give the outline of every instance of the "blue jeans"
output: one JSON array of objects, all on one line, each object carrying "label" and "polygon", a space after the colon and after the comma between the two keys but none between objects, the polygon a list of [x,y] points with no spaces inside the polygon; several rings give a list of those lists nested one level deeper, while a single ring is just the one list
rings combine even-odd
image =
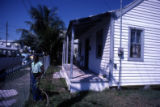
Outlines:
[{"label": "blue jeans", "polygon": [[38,87],[37,82],[38,82],[34,76],[32,72],[31,74],[31,82],[32,90],[33,98],[35,101],[42,100],[41,92]]}]

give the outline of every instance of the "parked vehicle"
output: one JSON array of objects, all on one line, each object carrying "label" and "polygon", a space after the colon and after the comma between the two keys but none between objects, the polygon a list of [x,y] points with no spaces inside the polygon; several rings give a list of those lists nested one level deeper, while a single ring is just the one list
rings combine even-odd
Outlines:
[{"label": "parked vehicle", "polygon": [[0,47],[0,72],[3,71],[7,70],[8,69],[15,68],[13,67],[21,65],[22,61],[21,55],[18,49],[14,48],[6,47]]},{"label": "parked vehicle", "polygon": [[31,55],[27,53],[23,53],[21,54],[22,58],[22,65],[24,65],[31,61],[30,57]]}]

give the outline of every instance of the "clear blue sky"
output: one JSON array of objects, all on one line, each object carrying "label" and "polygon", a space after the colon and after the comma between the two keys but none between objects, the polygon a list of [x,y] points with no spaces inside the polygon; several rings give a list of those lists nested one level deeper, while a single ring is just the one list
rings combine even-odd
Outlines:
[{"label": "clear blue sky", "polygon": [[[0,0],[0,38],[5,39],[6,23],[8,20],[8,27],[9,39],[12,40],[16,40],[20,38],[20,33],[18,33],[17,34],[16,29],[21,28],[26,28],[27,30],[28,26],[23,22],[30,20],[31,20],[28,11],[31,6],[36,6],[40,4],[45,5],[46,5],[50,8],[57,7],[58,9],[58,15],[64,22],[67,29],[70,20],[85,17],[89,17],[87,16],[99,14],[104,12],[116,9],[119,9],[120,5],[120,0]],[[123,5],[127,5],[129,3],[135,1],[133,0],[123,0]]]}]

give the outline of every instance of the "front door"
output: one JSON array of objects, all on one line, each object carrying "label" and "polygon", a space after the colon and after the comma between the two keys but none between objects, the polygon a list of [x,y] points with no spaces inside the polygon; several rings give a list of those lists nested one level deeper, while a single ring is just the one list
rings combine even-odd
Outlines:
[{"label": "front door", "polygon": [[89,51],[90,45],[89,47],[90,42],[89,39],[86,39],[85,42],[85,69],[88,69],[89,59]]}]

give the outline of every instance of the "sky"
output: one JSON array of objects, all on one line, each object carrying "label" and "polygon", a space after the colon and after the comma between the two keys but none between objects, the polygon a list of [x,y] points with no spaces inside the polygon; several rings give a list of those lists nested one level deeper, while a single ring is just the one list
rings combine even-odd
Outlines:
[{"label": "sky", "polygon": [[[16,29],[22,28],[29,29],[29,26],[25,24],[25,21],[31,21],[31,19],[28,10],[29,12],[30,7],[32,6],[36,7],[39,5],[45,5],[49,8],[52,8],[57,7],[58,9],[58,16],[64,21],[65,25],[66,29],[67,28],[70,20],[76,19],[89,16],[98,14],[106,12],[112,10],[119,9],[120,7],[120,0],[0,0],[0,37],[1,39],[5,39],[6,31],[6,24],[8,21],[8,32],[9,36],[8,39],[11,40],[17,40],[20,38],[21,34],[17,32],[16,33]],[[123,7],[128,4],[134,1],[135,0],[123,0]]]}]

